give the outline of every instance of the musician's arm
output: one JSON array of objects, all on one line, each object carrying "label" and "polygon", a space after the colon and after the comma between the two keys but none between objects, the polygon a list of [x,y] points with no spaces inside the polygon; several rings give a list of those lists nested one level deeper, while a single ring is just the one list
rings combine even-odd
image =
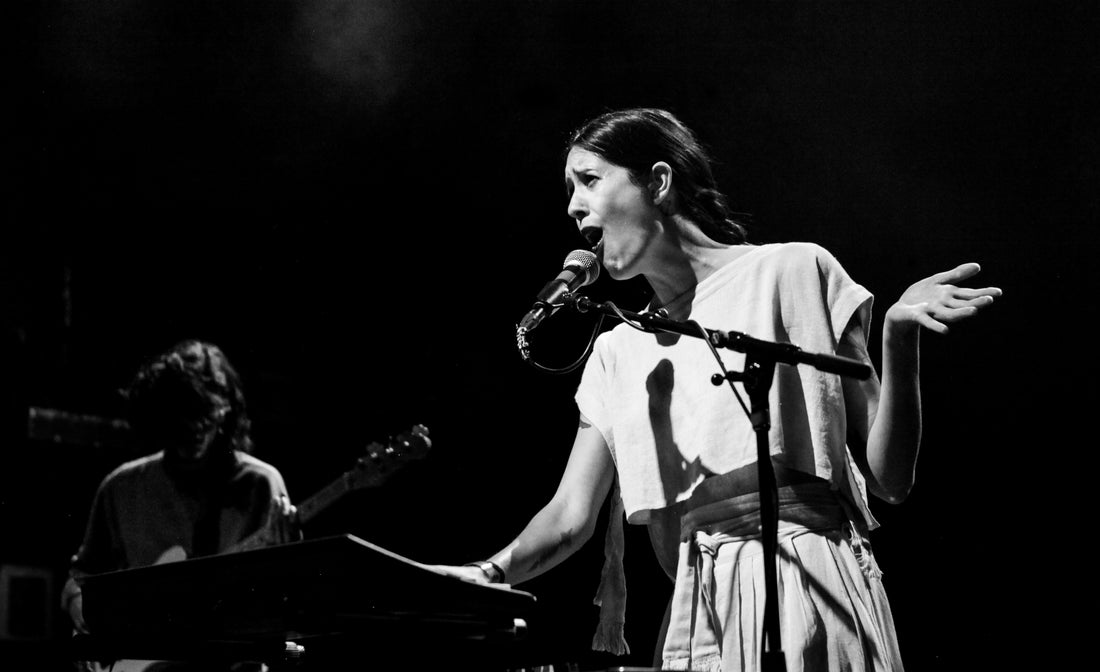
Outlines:
[{"label": "musician's arm", "polygon": [[63,587],[61,597],[62,608],[68,613],[74,629],[77,632],[86,634],[88,632],[86,624],[83,618],[82,592],[75,576],[70,576],[66,581]]},{"label": "musician's arm", "polygon": [[[592,536],[600,509],[613,483],[614,470],[610,452],[600,432],[582,416],[567,465],[554,496],[528,523],[517,537],[488,559],[503,570],[505,583],[518,584],[540,575],[557,565],[574,553]],[[477,567],[439,567],[445,571],[481,582],[490,579]]]},{"label": "musician's arm", "polygon": [[94,497],[81,545],[70,560],[69,574],[61,593],[61,607],[69,615],[75,629],[82,634],[88,632],[83,615],[82,592],[78,581],[82,576],[121,569],[126,567],[124,553],[118,541],[120,536],[115,511],[117,504],[108,476],[99,486]]}]

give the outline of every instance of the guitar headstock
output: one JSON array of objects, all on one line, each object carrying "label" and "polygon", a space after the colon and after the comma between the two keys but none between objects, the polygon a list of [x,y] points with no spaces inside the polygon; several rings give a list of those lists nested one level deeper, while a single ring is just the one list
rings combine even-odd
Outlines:
[{"label": "guitar headstock", "polygon": [[413,426],[408,430],[390,438],[386,443],[372,442],[366,448],[366,454],[358,460],[355,468],[344,475],[347,485],[354,488],[373,487],[381,484],[407,463],[421,459],[429,452],[431,445],[428,427],[419,424]]}]

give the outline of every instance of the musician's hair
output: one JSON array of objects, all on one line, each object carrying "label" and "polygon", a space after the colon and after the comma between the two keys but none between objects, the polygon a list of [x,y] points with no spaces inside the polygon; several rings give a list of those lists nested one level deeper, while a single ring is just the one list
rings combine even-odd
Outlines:
[{"label": "musician's hair", "polygon": [[714,241],[730,244],[746,243],[749,215],[732,212],[723,193],[718,188],[712,171],[713,159],[692,131],[670,112],[653,108],[633,108],[604,113],[584,123],[570,135],[565,153],[575,146],[595,153],[611,163],[627,169],[633,182],[644,186],[653,165],[661,160],[672,167],[673,184],[681,211]]},{"label": "musician's hair", "polygon": [[151,436],[167,421],[212,419],[216,416],[221,418],[219,429],[210,450],[230,453],[234,450],[250,453],[253,447],[250,435],[250,424],[241,379],[223,351],[217,345],[197,340],[185,340],[147,361],[139,370],[123,393],[127,408],[127,417],[131,428],[139,438]]}]

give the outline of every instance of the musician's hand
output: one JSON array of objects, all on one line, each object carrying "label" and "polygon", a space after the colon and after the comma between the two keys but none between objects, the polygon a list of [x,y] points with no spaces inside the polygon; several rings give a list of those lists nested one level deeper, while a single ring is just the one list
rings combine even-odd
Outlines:
[{"label": "musician's hand", "polygon": [[75,631],[82,634],[88,634],[88,630],[82,614],[82,594],[78,593],[72,597],[68,604],[68,609]]},{"label": "musician's hand", "polygon": [[976,275],[980,270],[978,263],[965,263],[949,271],[936,274],[912,284],[886,313],[885,319],[889,327],[911,327],[914,331],[919,325],[941,334],[948,334],[949,325],[972,317],[981,309],[992,304],[1002,293],[998,287],[975,289],[959,287],[954,284]]},{"label": "musician's hand", "polygon": [[484,571],[477,567],[471,566],[431,565],[425,565],[429,568],[442,572],[447,575],[481,584],[489,584],[491,583]]},{"label": "musician's hand", "polygon": [[76,632],[82,634],[87,634],[88,630],[83,617],[82,604],[82,594],[81,589],[77,582],[74,578],[69,577],[66,581],[62,589],[61,596],[61,605],[68,613],[72,622]]},{"label": "musician's hand", "polygon": [[297,510],[286,495],[282,494],[272,499],[265,525],[262,532],[262,537],[267,545],[276,545],[300,540],[302,536],[298,519]]}]

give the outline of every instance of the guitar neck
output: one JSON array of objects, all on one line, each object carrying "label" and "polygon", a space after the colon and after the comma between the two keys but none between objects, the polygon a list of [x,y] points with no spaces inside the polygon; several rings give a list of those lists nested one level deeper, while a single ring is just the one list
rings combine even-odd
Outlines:
[{"label": "guitar neck", "polygon": [[345,475],[335,480],[307,499],[296,505],[299,523],[304,524],[310,521],[344,495],[350,492],[353,488],[349,481],[349,476]]},{"label": "guitar neck", "polygon": [[[376,486],[385,481],[398,465],[410,459],[420,459],[432,445],[427,435],[427,428],[418,424],[408,434],[400,435],[399,450],[393,444],[385,446],[373,442],[369,447],[369,459],[361,458],[357,469],[346,472],[307,499],[296,505],[298,524],[305,524],[346,494],[354,490]],[[228,552],[234,552],[259,548],[267,545],[266,529],[261,529],[233,546]]]},{"label": "guitar neck", "polygon": [[[353,489],[348,473],[329,484],[313,495],[296,506],[299,524],[307,523],[342,496]],[[258,549],[268,545],[264,529],[260,529],[232,546],[225,552],[238,552]]]}]

